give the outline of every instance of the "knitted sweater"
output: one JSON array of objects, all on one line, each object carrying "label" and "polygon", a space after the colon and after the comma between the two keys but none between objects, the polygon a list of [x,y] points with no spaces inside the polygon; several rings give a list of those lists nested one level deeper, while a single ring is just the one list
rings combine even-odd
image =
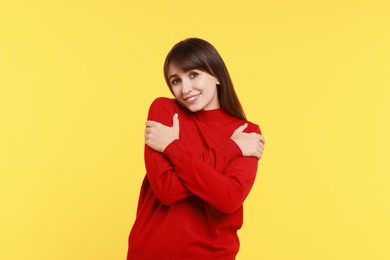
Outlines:
[{"label": "knitted sweater", "polygon": [[[241,228],[243,221],[243,203],[249,192],[255,180],[258,162],[256,157],[244,157],[240,149],[234,141],[230,139],[234,130],[246,122],[226,114],[222,109],[204,110],[194,113],[184,108],[172,99],[164,98],[157,98],[152,104],[149,110],[148,120],[156,121],[171,127],[173,114],[178,112],[180,129],[179,139],[174,141],[167,146],[162,154],[145,145],[145,164],[147,173],[143,181],[138,204],[136,220],[129,236],[129,246],[127,259],[137,260],[142,259],[148,260],[215,259],[234,259],[239,249],[239,240],[236,231]],[[249,122],[245,132],[260,132],[259,126]]]}]

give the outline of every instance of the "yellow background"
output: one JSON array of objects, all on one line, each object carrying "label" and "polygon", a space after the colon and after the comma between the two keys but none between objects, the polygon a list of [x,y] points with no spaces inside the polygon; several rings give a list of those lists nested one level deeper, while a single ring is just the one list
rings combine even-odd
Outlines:
[{"label": "yellow background", "polygon": [[267,142],[255,185],[245,204],[245,224],[240,232],[241,248],[237,260],[296,260],[363,259],[390,260],[390,78],[390,5],[388,0],[276,1],[212,1],[208,0],[190,1],[92,1],[82,0],[52,1],[34,0],[0,1],[0,259],[65,260],[104,260],[125,259],[128,235],[134,220],[139,190],[145,172],[143,161],[143,130],[149,104],[157,96],[170,96],[162,76],[162,64],[166,54],[174,43],[186,37],[201,37],[215,45],[225,60],[249,119],[261,126]]}]

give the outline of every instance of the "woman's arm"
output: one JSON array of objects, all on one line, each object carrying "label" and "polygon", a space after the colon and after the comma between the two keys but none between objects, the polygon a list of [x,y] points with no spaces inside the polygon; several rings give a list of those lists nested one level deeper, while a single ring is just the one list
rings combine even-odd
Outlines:
[{"label": "woman's arm", "polygon": [[[258,161],[256,157],[246,157],[242,156],[235,159],[230,162],[223,171],[215,170],[203,161],[197,158],[180,143],[180,140],[175,140],[166,147],[164,153],[174,165],[175,171],[182,181],[185,186],[194,194],[200,197],[211,204],[218,210],[227,214],[231,213],[238,209],[242,205],[250,190],[254,182],[258,165]],[[259,127],[252,130],[260,134]]]},{"label": "woman's arm", "polygon": [[179,177],[175,171],[172,164],[167,157],[163,154],[145,145],[145,150],[144,155],[145,165],[148,179],[153,190],[156,195],[161,202],[166,205],[171,205],[181,200],[186,198],[192,194],[184,185]]},{"label": "woman's arm", "polygon": [[[204,152],[202,157],[197,157],[188,150],[172,133],[176,131],[172,125],[180,126],[178,123],[171,123],[176,118],[171,118],[175,111],[161,111],[170,106],[160,104],[152,107],[158,108],[150,111],[158,111],[160,117],[169,118],[168,122],[156,122],[148,126],[152,128],[158,127],[152,131],[145,132],[145,138],[150,140],[146,141],[155,149],[160,149],[166,156],[166,162],[170,165],[169,169],[162,168],[158,169],[157,167],[152,171],[148,171],[149,179],[155,180],[152,184],[157,195],[162,193],[166,196],[180,195],[182,196],[175,196],[176,200],[184,198],[192,193],[202,198],[222,212],[231,213],[240,207],[248,194],[252,186],[256,175],[257,167],[257,157],[246,148],[254,147],[257,152],[260,149],[257,141],[260,140],[260,129],[255,125],[251,125],[246,130],[253,133],[241,133],[246,126],[242,126],[233,133],[231,139],[227,140],[225,149],[210,149]],[[179,193],[173,188],[172,184],[182,184],[178,186],[188,193]],[[233,153],[234,149],[238,149],[239,153]],[[162,140],[168,137],[168,140]],[[260,158],[262,153],[261,147]]]},{"label": "woman's arm", "polygon": [[[148,179],[153,190],[156,195],[161,202],[166,205],[170,205],[188,197],[192,194],[184,185],[176,173],[172,164],[165,155],[145,144],[144,156],[144,160]],[[176,113],[172,100],[165,98],[157,98],[150,106],[148,114],[148,120],[153,120],[164,125],[173,125],[172,119],[172,115]],[[145,142],[147,145],[147,131],[150,127],[145,128]]]},{"label": "woman's arm", "polygon": [[[175,203],[193,194],[185,185],[177,173],[172,163],[164,154],[157,151],[146,145],[145,146],[145,151],[144,156],[147,175],[152,188],[156,195],[163,204],[170,205]],[[241,152],[234,143],[227,142],[222,145],[214,149],[210,148],[204,151],[202,155],[197,157],[196,160],[200,161],[209,167],[219,172],[224,170],[229,163],[235,158],[241,157]]]}]

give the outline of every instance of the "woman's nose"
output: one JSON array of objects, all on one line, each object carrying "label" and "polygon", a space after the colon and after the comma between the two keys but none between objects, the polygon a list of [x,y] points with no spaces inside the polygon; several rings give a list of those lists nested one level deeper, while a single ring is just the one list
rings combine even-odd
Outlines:
[{"label": "woman's nose", "polygon": [[182,92],[183,94],[187,94],[187,93],[191,92],[192,88],[192,86],[191,81],[187,79],[183,79]]}]

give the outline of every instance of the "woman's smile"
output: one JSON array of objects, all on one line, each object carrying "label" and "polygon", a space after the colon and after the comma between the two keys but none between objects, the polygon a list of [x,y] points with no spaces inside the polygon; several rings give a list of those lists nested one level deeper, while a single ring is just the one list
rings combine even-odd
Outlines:
[{"label": "woman's smile", "polygon": [[201,94],[196,94],[198,95],[193,95],[184,99],[186,102],[186,103],[190,104],[194,104],[200,97]]}]

